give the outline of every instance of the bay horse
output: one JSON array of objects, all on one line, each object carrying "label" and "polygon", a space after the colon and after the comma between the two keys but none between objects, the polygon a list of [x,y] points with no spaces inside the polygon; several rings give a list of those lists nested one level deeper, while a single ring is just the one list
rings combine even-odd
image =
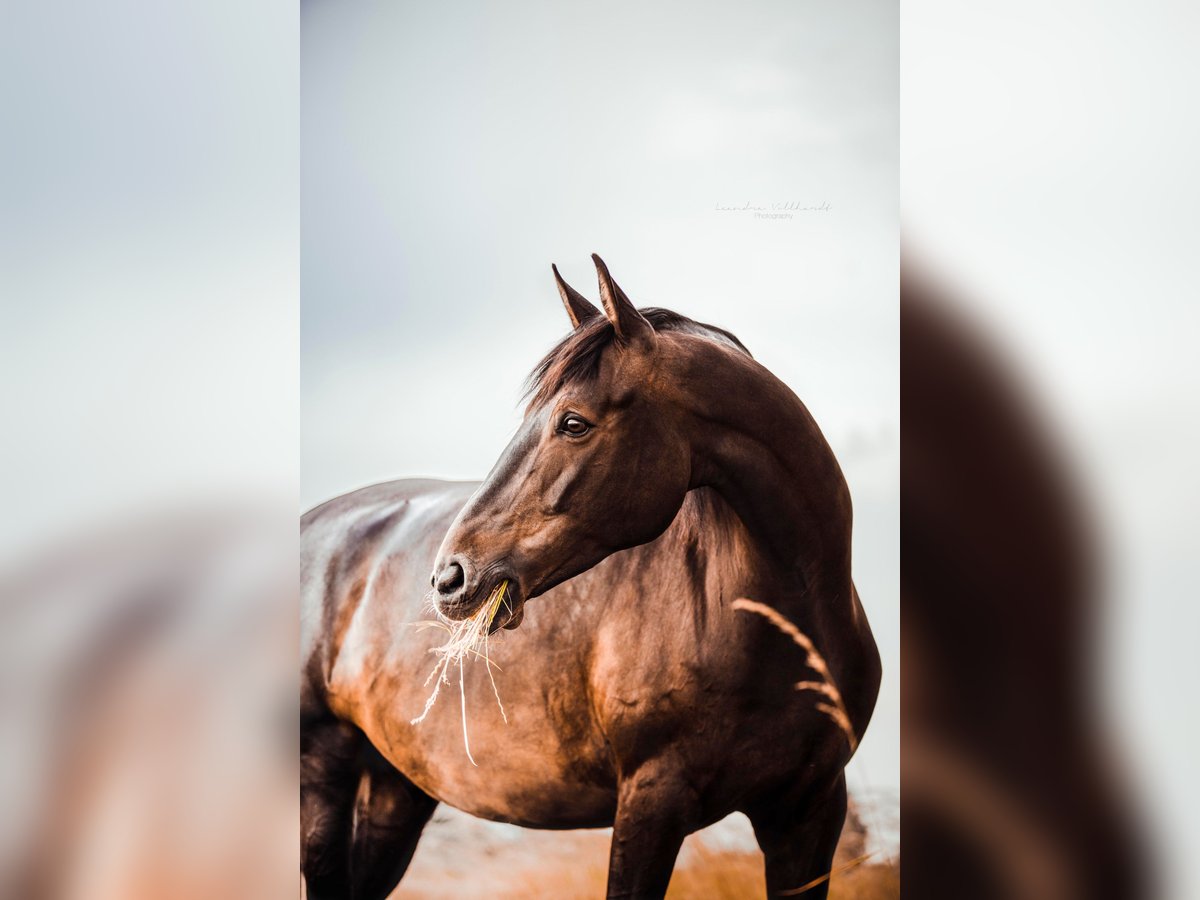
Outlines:
[{"label": "bay horse", "polygon": [[[610,897],[663,897],[684,836],[739,810],[748,815],[765,857],[767,889],[773,895],[794,891],[827,874],[846,814],[845,767],[872,714],[882,673],[878,653],[851,576],[851,500],[840,466],[805,405],[730,333],[661,308],[636,309],[595,255],[602,312],[552,271],[574,329],[535,368],[523,423],[482,484],[403,480],[368,487],[331,500],[302,518],[301,868],[310,898],[385,898],[401,879],[439,801],[486,819],[551,830],[613,826],[607,892]],[[430,599],[443,620],[460,621],[479,611],[505,579],[509,597],[491,625],[490,654],[504,719],[483,661],[466,664],[458,690],[447,689],[420,724],[438,632],[415,627]],[[852,736],[821,710],[820,695],[796,686],[814,679],[808,657],[766,619],[734,609],[743,597],[770,606],[810,639],[842,696]],[[453,440],[471,440],[469,401],[452,418]],[[827,880],[804,895],[825,898]],[[463,748],[467,727],[475,765]]]}]

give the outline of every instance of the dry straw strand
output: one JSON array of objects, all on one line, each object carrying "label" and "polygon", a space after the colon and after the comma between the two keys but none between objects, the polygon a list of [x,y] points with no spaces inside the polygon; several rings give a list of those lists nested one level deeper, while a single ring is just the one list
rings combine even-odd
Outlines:
[{"label": "dry straw strand", "polygon": [[787,890],[779,892],[781,896],[796,896],[806,892],[831,879],[833,875],[841,873],[860,865],[870,859],[873,853],[869,853],[853,859],[834,868],[829,872],[814,879],[798,888]]},{"label": "dry straw strand", "polygon": [[458,664],[464,749],[472,765],[477,765],[470,751],[468,733],[464,666],[467,659],[472,656],[483,660],[503,721],[508,722],[491,669],[495,664],[490,660],[488,639],[490,630],[502,603],[511,611],[507,597],[508,580],[503,580],[493,591],[488,600],[472,617],[450,624],[444,621],[424,621],[412,623],[416,627],[438,627],[448,632],[449,636],[445,643],[431,650],[438,658],[425,683],[434,682],[434,687],[420,715],[411,720],[412,726],[421,724],[432,709],[439,695],[442,684],[449,684],[448,671],[451,664]]},{"label": "dry straw strand", "polygon": [[806,665],[820,676],[820,681],[800,681],[795,689],[813,691],[828,699],[829,703],[821,702],[816,704],[816,708],[827,715],[842,730],[848,741],[852,753],[857,748],[858,740],[851,723],[841,695],[824,659],[809,637],[771,606],[745,598],[738,598],[732,605],[734,609],[751,612],[762,616],[806,651]]}]

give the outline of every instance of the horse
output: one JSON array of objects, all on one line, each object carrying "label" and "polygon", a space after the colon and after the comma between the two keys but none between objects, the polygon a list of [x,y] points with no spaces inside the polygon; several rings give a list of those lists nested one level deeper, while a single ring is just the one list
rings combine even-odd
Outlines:
[{"label": "horse", "polygon": [[[385,898],[400,881],[438,802],[486,819],[542,829],[613,827],[606,895],[611,898],[664,896],[684,837],[737,811],[747,814],[764,855],[768,893],[827,897],[829,868],[848,808],[844,769],[870,720],[882,675],[879,655],[851,575],[852,499],[836,458],[804,403],[731,333],[662,308],[637,309],[595,255],[601,310],[552,271],[573,329],[533,370],[523,422],[483,483],[400,480],[364,488],[323,503],[302,517],[301,858],[309,898]],[[440,634],[418,626],[430,602],[445,623],[475,617],[503,585],[505,601],[489,624],[488,659],[467,662],[423,720]],[[452,440],[471,434],[469,398],[463,398]],[[790,626],[814,651],[802,652],[776,625]],[[825,694],[838,694],[845,721],[835,721]],[[829,685],[814,690],[814,652]],[[777,621],[745,611],[760,603]]]}]

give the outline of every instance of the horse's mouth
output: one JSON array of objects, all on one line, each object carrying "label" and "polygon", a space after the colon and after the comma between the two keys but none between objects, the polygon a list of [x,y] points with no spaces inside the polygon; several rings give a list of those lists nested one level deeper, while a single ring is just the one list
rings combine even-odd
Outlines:
[{"label": "horse's mouth", "polygon": [[501,629],[514,630],[522,623],[524,615],[524,600],[513,602],[508,609],[502,604],[489,629],[489,635]]},{"label": "horse's mouth", "polygon": [[435,605],[441,616],[452,621],[460,621],[484,615],[504,583],[504,590],[495,613],[488,627],[488,635],[493,634],[501,629],[516,629],[522,622],[524,615],[525,596],[517,579],[509,575],[497,575],[482,585],[467,602],[460,602],[449,605],[439,602]]},{"label": "horse's mouth", "polygon": [[[515,630],[521,623],[524,615],[525,598],[515,578],[508,578],[504,593],[497,611],[489,627],[488,634],[493,634],[501,629]],[[494,596],[492,592],[499,589],[502,580],[498,580],[496,584],[486,596],[490,598]]]}]

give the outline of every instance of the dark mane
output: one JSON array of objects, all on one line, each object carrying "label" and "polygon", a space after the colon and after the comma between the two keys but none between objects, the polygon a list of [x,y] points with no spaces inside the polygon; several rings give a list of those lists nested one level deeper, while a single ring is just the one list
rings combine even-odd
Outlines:
[{"label": "dark mane", "polygon": [[[529,398],[529,408],[538,407],[569,384],[595,379],[603,352],[615,339],[615,329],[605,316],[596,316],[566,336],[538,363],[529,376],[525,393]],[[718,327],[699,322],[667,309],[650,307],[639,310],[657,332],[680,332],[698,335],[728,344],[750,356],[748,349],[731,333]]]}]

